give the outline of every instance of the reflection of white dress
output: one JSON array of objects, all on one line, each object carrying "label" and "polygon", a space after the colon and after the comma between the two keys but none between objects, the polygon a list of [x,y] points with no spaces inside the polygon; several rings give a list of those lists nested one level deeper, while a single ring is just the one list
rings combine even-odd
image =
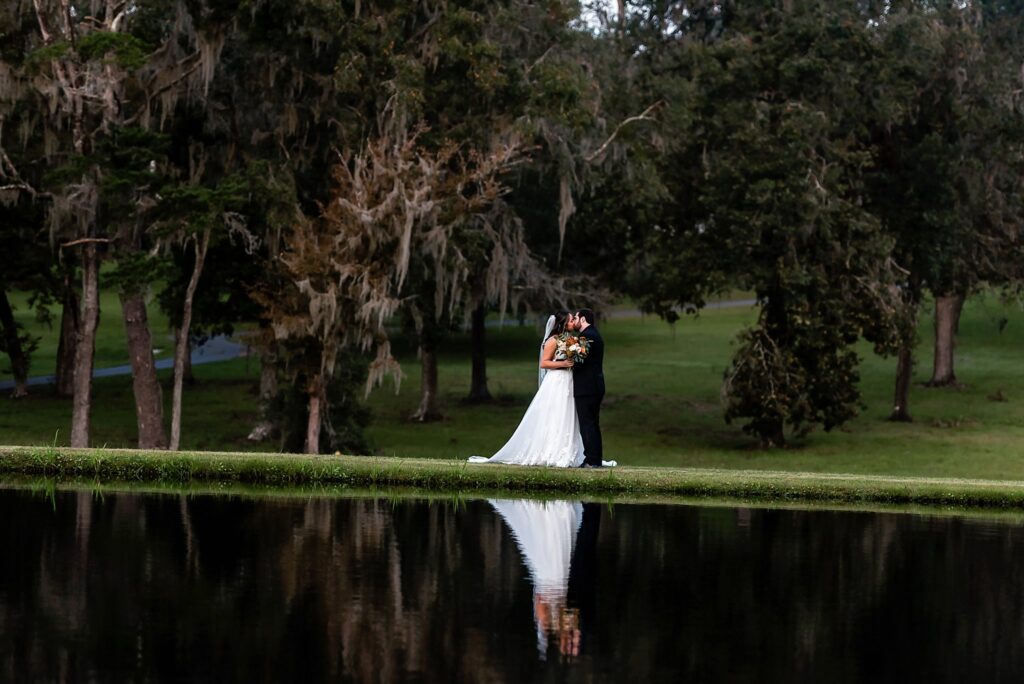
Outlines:
[{"label": "reflection of white dress", "polygon": [[[539,597],[555,616],[565,606],[572,555],[583,514],[582,502],[576,501],[488,500],[506,522],[516,542],[533,584],[535,597]],[[538,648],[543,655],[547,649],[547,631],[539,616],[535,614],[537,628]]]},{"label": "reflection of white dress", "polygon": [[573,375],[570,369],[549,370],[544,376],[537,392],[515,432],[505,445],[489,459],[477,456],[468,459],[474,463],[498,463],[561,467],[573,467],[581,465],[584,460],[584,450],[573,395]]},{"label": "reflection of white dress", "polygon": [[583,507],[581,502],[522,500],[489,500],[509,527],[522,555],[537,593],[545,596],[564,597],[567,590],[571,557],[580,525],[582,521]]}]

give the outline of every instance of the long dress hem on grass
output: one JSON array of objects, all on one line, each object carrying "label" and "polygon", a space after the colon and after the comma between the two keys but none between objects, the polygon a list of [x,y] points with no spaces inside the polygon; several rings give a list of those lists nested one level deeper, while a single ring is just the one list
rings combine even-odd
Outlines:
[{"label": "long dress hem on grass", "polygon": [[[534,466],[563,467],[580,467],[584,461],[584,450],[573,395],[573,375],[570,369],[558,369],[545,372],[538,390],[516,430],[504,446],[490,458],[472,456],[468,459],[470,463],[492,463]],[[605,461],[604,466],[615,466],[615,461]]]}]

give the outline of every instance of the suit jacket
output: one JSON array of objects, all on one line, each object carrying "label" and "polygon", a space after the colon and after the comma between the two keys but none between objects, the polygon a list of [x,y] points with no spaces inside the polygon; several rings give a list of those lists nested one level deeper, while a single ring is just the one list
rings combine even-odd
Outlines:
[{"label": "suit jacket", "polygon": [[603,396],[605,392],[605,382],[603,372],[603,366],[604,346],[603,339],[599,331],[595,326],[591,325],[581,332],[580,336],[588,338],[591,342],[588,356],[582,364],[578,364],[573,367],[574,393],[575,397],[588,396]]}]

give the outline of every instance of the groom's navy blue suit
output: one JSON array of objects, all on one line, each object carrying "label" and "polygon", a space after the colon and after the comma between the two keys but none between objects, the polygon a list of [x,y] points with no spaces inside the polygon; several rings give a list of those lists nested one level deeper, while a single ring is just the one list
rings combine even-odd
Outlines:
[{"label": "groom's navy blue suit", "polygon": [[578,335],[590,339],[590,347],[588,355],[584,362],[573,366],[574,395],[585,456],[585,464],[601,467],[603,458],[602,441],[599,421],[600,409],[605,393],[605,382],[603,372],[604,343],[600,333],[594,325],[590,325]]}]

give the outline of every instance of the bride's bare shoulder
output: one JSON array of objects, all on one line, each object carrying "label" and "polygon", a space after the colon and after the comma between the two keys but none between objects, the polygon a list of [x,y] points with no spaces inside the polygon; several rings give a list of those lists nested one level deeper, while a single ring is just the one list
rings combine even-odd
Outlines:
[{"label": "bride's bare shoulder", "polygon": [[542,358],[546,360],[550,360],[554,357],[557,341],[555,337],[551,335],[544,343],[542,350]]}]

